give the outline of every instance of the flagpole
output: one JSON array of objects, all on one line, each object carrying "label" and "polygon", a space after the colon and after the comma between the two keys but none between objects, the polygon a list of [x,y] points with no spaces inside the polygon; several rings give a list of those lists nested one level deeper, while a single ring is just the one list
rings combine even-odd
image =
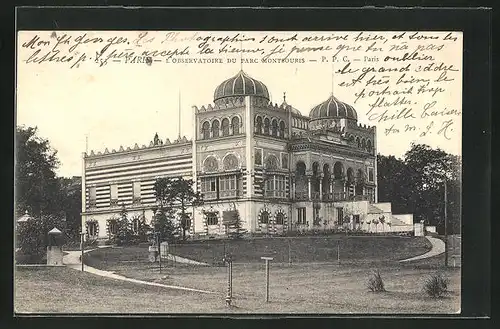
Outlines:
[{"label": "flagpole", "polygon": [[240,70],[243,71],[243,63],[242,59],[243,55],[242,48],[242,42],[240,39]]},{"label": "flagpole", "polygon": [[333,97],[334,91],[334,58],[336,57],[332,57],[332,71],[331,75],[332,73],[331,82],[331,93]]},{"label": "flagpole", "polygon": [[178,105],[178,135],[179,141],[181,138],[181,93],[179,88],[179,93],[178,98],[179,96]]}]

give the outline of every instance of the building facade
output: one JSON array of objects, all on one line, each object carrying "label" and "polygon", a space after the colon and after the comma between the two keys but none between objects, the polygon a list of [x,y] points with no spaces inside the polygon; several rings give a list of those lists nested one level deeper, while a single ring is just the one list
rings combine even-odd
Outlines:
[{"label": "building facade", "polygon": [[194,117],[192,140],[180,137],[173,142],[160,140],[157,135],[149,144],[95,153],[83,154],[82,197],[82,223],[89,237],[105,239],[113,232],[110,224],[124,205],[134,221],[145,218],[147,222],[151,221],[156,203],[153,186],[158,177],[179,176],[194,179],[194,189],[203,195],[204,205],[192,208],[189,234],[223,235],[228,232],[222,221],[225,211],[238,210],[244,228],[253,233],[280,234],[290,230],[316,230],[344,227],[372,231],[412,231],[413,216],[391,214],[390,203],[377,203],[376,128],[359,124],[355,109],[332,95],[311,110],[308,117],[286,102],[285,95],[281,105],[271,104],[268,90],[265,84],[241,71],[215,88],[213,104],[193,107]]}]

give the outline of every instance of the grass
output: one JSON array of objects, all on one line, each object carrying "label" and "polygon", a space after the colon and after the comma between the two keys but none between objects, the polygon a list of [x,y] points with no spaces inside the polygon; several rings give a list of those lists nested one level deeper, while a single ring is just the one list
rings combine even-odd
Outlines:
[{"label": "grass", "polygon": [[142,313],[150,312],[179,313],[185,312],[185,305],[190,305],[189,312],[206,312],[210,310],[224,310],[223,301],[218,299],[214,296],[156,287],[145,286],[101,277],[88,273],[84,273],[64,267],[56,268],[43,267],[25,268],[18,267],[15,272],[14,285],[14,308],[16,313]]},{"label": "grass", "polygon": [[[233,263],[233,286],[234,308],[229,309],[223,305],[227,287],[227,268],[214,266],[206,267],[165,264],[160,274],[158,264],[148,263],[147,248],[135,247],[101,249],[90,252],[86,262],[90,265],[132,278],[213,291],[214,295],[191,293],[163,288],[144,286],[100,277],[64,268],[17,269],[15,281],[16,311],[40,312],[163,313],[327,313],[397,313],[430,314],[457,313],[460,307],[460,268],[443,269],[439,260],[422,260],[413,264],[400,264],[394,260],[425,253],[428,247],[424,240],[416,238],[359,237],[357,242],[351,237],[320,240],[309,237],[290,239],[294,247],[304,246],[291,265],[284,261],[271,262],[270,273],[270,303],[265,303],[265,276],[264,263],[260,259],[263,246],[275,251],[288,244],[287,239],[257,239],[253,242],[257,249],[251,249],[248,241],[234,244],[233,252],[240,258],[252,261]],[[438,269],[449,279],[449,293],[446,298],[434,299],[427,296],[422,288],[426,279]],[[366,283],[373,269],[379,269],[384,281],[386,292],[373,293],[368,290]],[[333,262],[331,258],[331,247],[335,247],[338,239],[345,247],[341,264],[336,264],[336,250]],[[196,253],[195,244],[187,245],[183,251],[206,257],[207,251]],[[305,256],[316,253],[313,261],[307,262]],[[287,251],[277,255],[288,255]]]},{"label": "grass", "polygon": [[315,264],[307,266],[303,264],[289,267],[284,265],[271,265],[270,278],[270,303],[264,303],[265,289],[264,267],[259,264],[234,264],[233,269],[233,282],[234,310],[223,306],[227,280],[225,268],[213,267],[191,267],[185,266],[165,269],[161,275],[156,268],[118,268],[118,273],[145,277],[149,280],[211,290],[218,293],[214,295],[200,294],[134,284],[100,277],[65,268],[41,268],[16,270],[15,287],[15,308],[17,312],[138,313],[151,312],[172,313],[305,313],[453,313],[459,310],[459,275],[454,271],[448,271],[444,274],[450,278],[450,297],[436,300],[426,296],[422,289],[425,279],[432,271],[397,268],[381,268],[387,292],[370,293],[365,284],[370,273],[369,269]]},{"label": "grass", "polygon": [[[262,263],[261,256],[274,256],[274,263],[288,263],[290,254],[292,263],[331,262],[337,262],[337,247],[340,251],[340,259],[342,263],[370,263],[391,262],[425,253],[432,247],[426,238],[419,237],[377,236],[373,237],[363,236],[356,237],[352,236],[337,235],[332,237],[305,237],[260,239],[231,241],[209,240],[202,242],[178,244],[170,246],[170,253],[210,264],[223,260],[224,252],[231,253],[234,263]],[[104,249],[91,253],[93,260],[89,259],[89,266],[96,262],[102,267],[112,266],[116,263],[147,260],[148,252],[147,247],[131,247],[123,249]]]}]

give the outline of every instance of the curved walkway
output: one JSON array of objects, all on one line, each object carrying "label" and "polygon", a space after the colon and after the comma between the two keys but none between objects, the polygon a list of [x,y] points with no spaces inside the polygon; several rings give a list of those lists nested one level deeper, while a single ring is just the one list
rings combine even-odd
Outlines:
[{"label": "curved walkway", "polygon": [[424,254],[399,261],[400,262],[408,262],[423,259],[428,258],[439,255],[445,252],[445,242],[440,239],[428,236],[425,237],[431,242],[432,246],[431,250]]},{"label": "curved walkway", "polygon": [[[115,272],[101,270],[91,267],[87,265],[84,265],[84,271],[97,275],[113,279],[121,280],[144,285],[155,286],[173,289],[180,290],[210,294],[217,294],[214,292],[208,291],[185,287],[179,286],[166,285],[158,283],[139,280],[130,278],[113,273]],[[81,263],[80,259],[81,251],[66,251],[67,254],[63,256],[63,264],[69,268],[81,271]],[[90,249],[88,250],[84,250],[84,253],[87,253],[96,249]]]}]

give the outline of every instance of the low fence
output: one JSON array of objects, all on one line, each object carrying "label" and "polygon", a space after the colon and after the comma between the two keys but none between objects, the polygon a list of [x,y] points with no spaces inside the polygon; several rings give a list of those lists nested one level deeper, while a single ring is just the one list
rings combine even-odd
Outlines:
[{"label": "low fence", "polygon": [[272,257],[274,263],[303,263],[326,262],[343,262],[347,261],[360,262],[369,262],[392,261],[427,252],[429,242],[425,239],[413,239],[408,237],[392,236],[352,236],[340,235],[326,237],[290,237],[256,238],[240,240],[209,240],[176,244],[169,244],[169,253],[178,256],[213,265],[224,265],[225,255],[231,255],[234,263],[254,263],[261,262],[261,257]]}]

